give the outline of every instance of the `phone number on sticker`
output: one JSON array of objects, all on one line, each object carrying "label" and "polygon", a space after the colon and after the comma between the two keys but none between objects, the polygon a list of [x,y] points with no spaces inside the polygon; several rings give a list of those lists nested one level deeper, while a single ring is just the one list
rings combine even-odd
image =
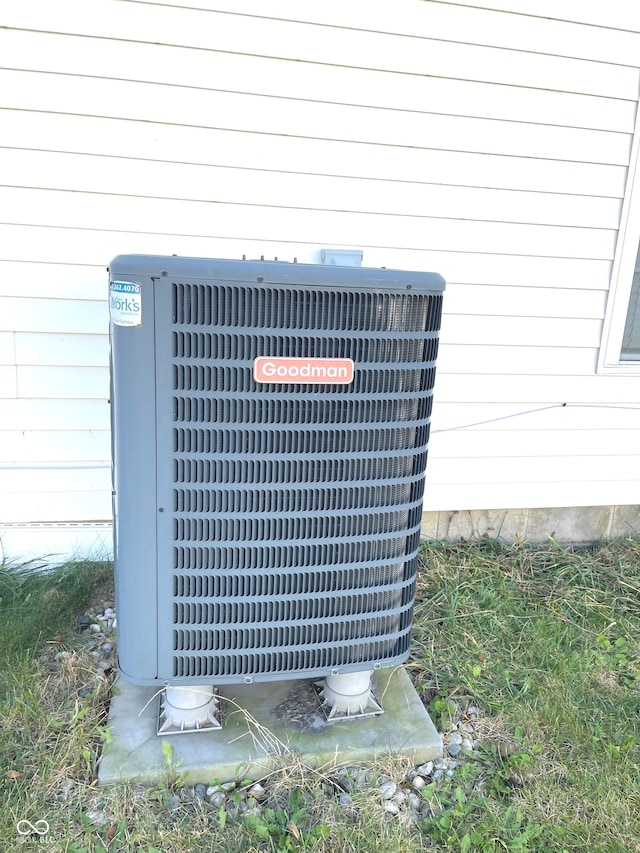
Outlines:
[{"label": "phone number on sticker", "polygon": [[111,287],[112,291],[116,291],[126,293],[131,293],[138,294],[140,291],[140,285],[132,283],[112,282]]}]

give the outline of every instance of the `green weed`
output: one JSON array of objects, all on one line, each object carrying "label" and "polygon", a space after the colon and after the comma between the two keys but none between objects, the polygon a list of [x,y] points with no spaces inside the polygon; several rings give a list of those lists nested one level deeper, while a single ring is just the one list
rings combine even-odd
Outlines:
[{"label": "green weed", "polygon": [[329,826],[318,824],[309,826],[309,816],[308,811],[304,804],[304,796],[301,788],[295,788],[290,795],[289,808],[286,812],[281,806],[275,809],[267,807],[261,815],[250,815],[246,817],[246,823],[258,838],[268,841],[274,853],[291,853],[305,847],[312,846],[316,842],[329,836],[331,830]]}]

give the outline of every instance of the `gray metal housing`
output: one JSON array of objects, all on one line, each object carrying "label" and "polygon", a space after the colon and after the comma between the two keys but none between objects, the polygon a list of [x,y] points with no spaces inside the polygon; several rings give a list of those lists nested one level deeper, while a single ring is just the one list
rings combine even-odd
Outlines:
[{"label": "gray metal housing", "polygon": [[[113,491],[119,662],[123,678],[138,684],[211,684],[312,677],[399,664],[408,657],[432,395],[444,280],[434,273],[288,263],[128,255],[112,260],[109,281],[139,284],[142,311],[139,325],[111,325]],[[257,356],[300,358],[352,358],[356,366],[351,384],[255,383],[252,368]]]}]

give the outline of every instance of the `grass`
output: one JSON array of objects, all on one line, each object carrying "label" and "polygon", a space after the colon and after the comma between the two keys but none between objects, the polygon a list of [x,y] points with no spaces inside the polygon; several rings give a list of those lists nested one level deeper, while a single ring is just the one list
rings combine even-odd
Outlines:
[{"label": "grass", "polygon": [[[289,756],[287,766],[263,782],[267,795],[263,817],[249,820],[238,813],[233,796],[223,808],[189,798],[178,769],[168,765],[165,783],[149,788],[96,788],[96,769],[103,740],[112,673],[99,671],[83,636],[75,628],[75,617],[104,601],[112,579],[109,565],[74,563],[46,573],[6,566],[0,572],[0,850],[45,849],[62,853],[168,852],[239,853],[309,849],[350,853],[407,853],[417,851],[588,853],[637,853],[640,849],[640,540],[630,539],[577,551],[552,542],[544,547],[492,543],[424,547],[417,587],[412,658],[407,665],[420,695],[443,732],[475,706],[479,715],[474,724],[483,741],[478,755],[468,755],[452,776],[428,784],[421,793],[432,812],[419,824],[384,814],[375,789],[355,793],[351,804],[338,806],[335,767],[314,772]],[[16,823],[21,820],[49,822],[46,844],[16,833]],[[369,772],[401,781],[409,768],[389,760]],[[177,794],[183,795],[175,812],[169,808]]]},{"label": "grass", "polygon": [[[467,808],[468,821],[458,818],[460,838],[479,816],[494,815],[496,826],[514,806],[539,832],[529,849],[591,851],[640,851],[640,745],[638,738],[640,700],[640,545],[636,539],[588,550],[575,551],[555,545],[540,549],[522,545],[508,548],[492,543],[451,548],[433,548],[426,552],[427,570],[421,575],[415,619],[414,654],[419,672],[418,686],[437,712],[447,713],[447,702],[471,700],[482,705],[495,726],[493,741],[510,743],[521,766],[513,766],[513,758],[503,761],[511,787],[508,793],[487,800],[474,812]],[[478,768],[467,768],[472,777]]]}]

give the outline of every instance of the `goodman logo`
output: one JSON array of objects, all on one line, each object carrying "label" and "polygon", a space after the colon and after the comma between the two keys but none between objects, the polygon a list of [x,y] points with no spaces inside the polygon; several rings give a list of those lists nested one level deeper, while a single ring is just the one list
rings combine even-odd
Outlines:
[{"label": "goodman logo", "polygon": [[254,378],[257,383],[293,383],[316,384],[350,384],[353,380],[354,362],[350,359],[294,358],[272,357],[257,357],[254,362]]}]

